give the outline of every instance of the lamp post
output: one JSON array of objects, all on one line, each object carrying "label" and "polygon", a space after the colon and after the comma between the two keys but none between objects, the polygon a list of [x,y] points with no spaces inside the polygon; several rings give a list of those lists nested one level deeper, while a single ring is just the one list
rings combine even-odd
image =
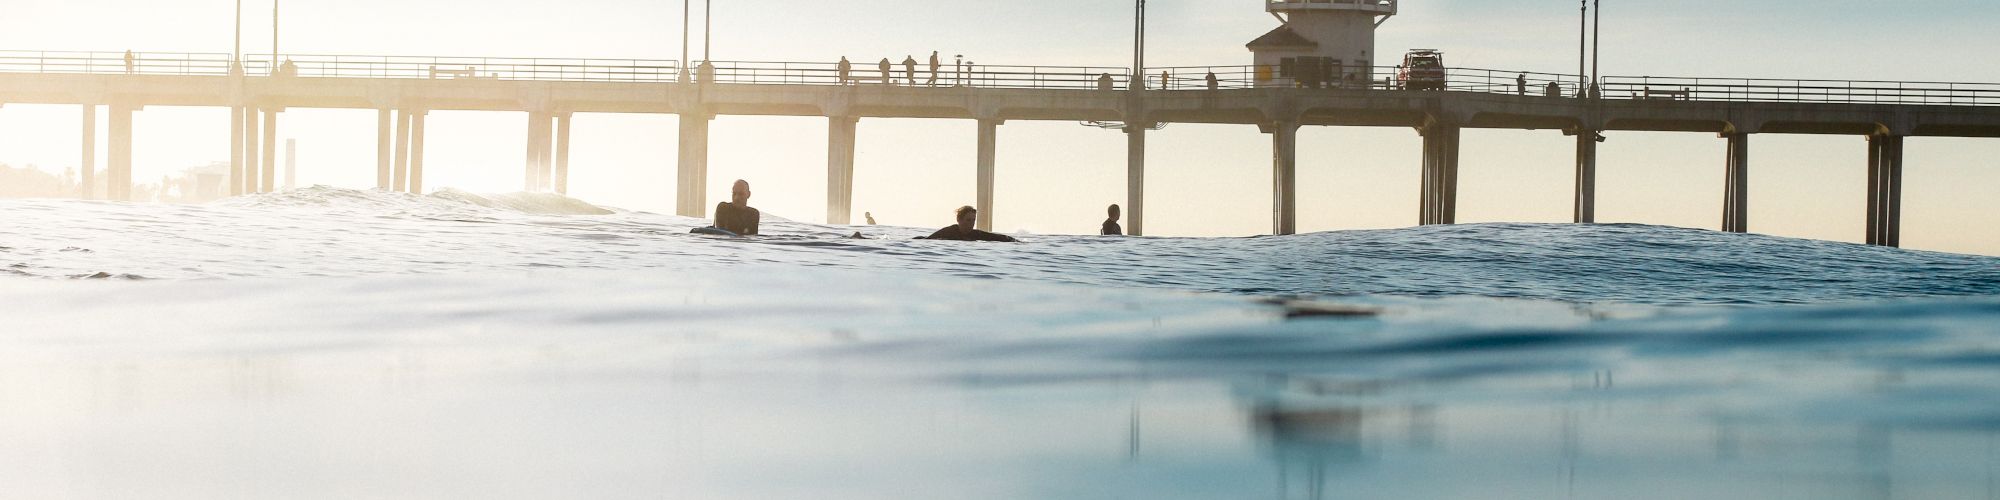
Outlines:
[{"label": "lamp post", "polygon": [[1601,76],[1599,63],[1601,59],[1601,0],[1593,0],[1593,21],[1592,46],[1591,50],[1592,56],[1592,74],[1592,97],[1601,97]]},{"label": "lamp post", "polygon": [[683,31],[681,56],[679,63],[680,68],[679,80],[684,83],[688,81],[689,74],[688,71],[689,30],[691,17],[691,0],[683,0]]},{"label": "lamp post", "polygon": [[232,65],[240,65],[242,57],[242,50],[241,46],[242,34],[242,0],[237,0],[235,14],[236,14],[235,29],[235,42],[232,54]]},{"label": "lamp post", "polygon": [[1128,81],[1128,90],[1144,90],[1146,74],[1144,61],[1145,43],[1145,0],[1136,0],[1135,13],[1134,59],[1133,72]]},{"label": "lamp post", "polygon": [[1590,85],[1586,71],[1586,64],[1588,41],[1588,29],[1590,0],[1580,0],[1579,58],[1579,67],[1578,71],[1579,81],[1579,97],[1588,97],[1589,93],[1588,89]]},{"label": "lamp post", "polygon": [[273,0],[273,38],[272,57],[270,63],[270,70],[272,75],[276,75],[279,68],[278,59],[279,61],[279,10],[280,0]]}]

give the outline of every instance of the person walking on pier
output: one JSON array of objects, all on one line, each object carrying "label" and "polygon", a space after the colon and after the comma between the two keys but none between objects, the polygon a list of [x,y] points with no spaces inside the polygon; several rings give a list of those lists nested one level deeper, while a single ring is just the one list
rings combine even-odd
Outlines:
[{"label": "person walking on pier", "polygon": [[894,85],[894,81],[891,68],[892,64],[887,57],[881,59],[878,65],[881,75],[881,82],[885,85]]},{"label": "person walking on pier", "polygon": [[1120,206],[1116,204],[1112,204],[1107,208],[1108,218],[1103,224],[1100,235],[1111,236],[1123,236],[1122,228],[1118,221],[1121,219],[1121,211]]},{"label": "person walking on pier", "polygon": [[1013,243],[1019,241],[1015,238],[976,229],[977,209],[970,206],[963,206],[955,211],[957,224],[943,228],[923,239],[933,240],[1006,242]]},{"label": "person walking on pier", "polygon": [[126,74],[135,74],[136,58],[133,52],[128,50],[123,54],[123,59],[125,71]]},{"label": "person walking on pier", "polygon": [[929,59],[929,78],[926,86],[936,87],[941,65],[940,55],[938,51],[933,51]]},{"label": "person walking on pier", "polygon": [[840,85],[847,85],[851,80],[851,72],[852,66],[850,61],[843,55],[837,65],[837,72]]},{"label": "person walking on pier", "polygon": [[1517,95],[1525,96],[1527,87],[1527,81],[1525,73],[1521,73],[1517,77],[1516,81],[1517,85]]},{"label": "person walking on pier", "polygon": [[757,235],[761,216],[760,212],[747,204],[751,194],[748,181],[738,179],[732,186],[731,201],[719,203],[715,209],[714,227],[742,236],[750,236]]},{"label": "person walking on pier", "polygon": [[1208,90],[1219,90],[1219,80],[1216,74],[1211,69],[1205,76],[1206,85]]},{"label": "person walking on pier", "polygon": [[1160,75],[1161,81],[1161,90],[1171,90],[1171,76],[1169,71],[1164,71],[1164,69]]},{"label": "person walking on pier", "polygon": [[913,56],[906,56],[906,58],[902,63],[905,70],[905,82],[912,87],[917,85],[915,78],[916,62]]}]

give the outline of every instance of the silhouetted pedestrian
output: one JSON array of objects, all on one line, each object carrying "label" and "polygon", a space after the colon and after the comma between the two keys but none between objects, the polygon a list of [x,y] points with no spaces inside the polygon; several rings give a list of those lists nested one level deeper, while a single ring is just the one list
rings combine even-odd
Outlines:
[{"label": "silhouetted pedestrian", "polygon": [[1558,97],[1561,93],[1559,83],[1552,81],[1546,85],[1546,97]]},{"label": "silhouetted pedestrian", "polygon": [[1114,90],[1115,88],[1112,77],[1107,73],[1101,73],[1097,80],[1097,86],[1098,90]]},{"label": "silhouetted pedestrian", "polygon": [[839,84],[844,85],[848,84],[851,79],[851,72],[852,66],[849,60],[843,55],[838,63],[837,69]]},{"label": "silhouetted pedestrian", "polygon": [[1211,70],[1205,75],[1205,80],[1208,90],[1215,90],[1219,89],[1219,80],[1216,74]]},{"label": "silhouetted pedestrian", "polygon": [[126,50],[123,56],[123,60],[126,74],[135,74],[136,58],[133,52],[129,50]]},{"label": "silhouetted pedestrian", "polygon": [[894,81],[892,76],[891,63],[887,57],[881,59],[878,65],[881,75],[881,82],[886,85],[893,85]]},{"label": "silhouetted pedestrian", "polygon": [[940,56],[938,51],[933,51],[929,59],[929,69],[930,75],[926,86],[935,87],[939,76],[941,64]]},{"label": "silhouetted pedestrian", "polygon": [[1161,87],[1162,90],[1171,90],[1171,77],[1169,71],[1163,71],[1160,76],[1162,82]]},{"label": "silhouetted pedestrian", "polygon": [[1517,87],[1517,94],[1524,96],[1527,88],[1527,81],[1525,73],[1521,73],[1516,79]]},{"label": "silhouetted pedestrian", "polygon": [[913,56],[906,56],[906,58],[903,62],[907,84],[913,86],[917,85],[915,80],[916,62]]}]

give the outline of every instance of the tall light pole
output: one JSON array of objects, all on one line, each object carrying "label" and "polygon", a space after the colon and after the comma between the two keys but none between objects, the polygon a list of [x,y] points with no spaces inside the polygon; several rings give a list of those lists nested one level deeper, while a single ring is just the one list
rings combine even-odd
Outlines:
[{"label": "tall light pole", "polygon": [[1599,63],[1601,62],[1601,0],[1593,0],[1593,21],[1592,46],[1591,50],[1592,56],[1592,75],[1591,82],[1592,94],[1595,98],[1601,91],[1601,76]]},{"label": "tall light pole", "polygon": [[232,65],[240,64],[242,57],[242,49],[241,45],[242,35],[242,0],[236,0],[235,41],[233,53]]},{"label": "tall light pole", "polygon": [[1145,44],[1145,0],[1136,0],[1135,15],[1134,62],[1133,72],[1128,83],[1128,90],[1139,90],[1144,89],[1146,77],[1144,58]]},{"label": "tall light pole", "polygon": [[710,47],[712,40],[711,32],[712,28],[712,8],[713,0],[706,0],[704,10],[705,21],[704,30],[704,64],[706,64],[711,60]]},{"label": "tall light pole", "polygon": [[273,75],[277,74],[278,68],[279,32],[279,8],[280,0],[273,0],[273,41],[272,55],[270,63],[270,70]]},{"label": "tall light pole", "polygon": [[1590,0],[1580,0],[1581,7],[1580,12],[1579,47],[1579,68],[1578,73],[1580,82],[1579,97],[1587,97],[1589,93],[1588,89],[1590,85],[1586,71],[1586,62],[1588,42],[1588,31]]},{"label": "tall light pole", "polygon": [[681,66],[680,75],[683,81],[687,80],[688,72],[689,31],[691,16],[691,0],[683,0],[684,13],[683,18],[683,32],[681,58],[679,64]]}]

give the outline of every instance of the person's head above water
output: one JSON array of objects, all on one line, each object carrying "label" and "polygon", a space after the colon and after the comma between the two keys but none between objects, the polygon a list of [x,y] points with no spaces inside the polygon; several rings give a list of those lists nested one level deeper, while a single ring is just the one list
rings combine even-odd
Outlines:
[{"label": "person's head above water", "polygon": [[958,226],[965,230],[972,230],[975,228],[978,210],[971,206],[962,206],[956,210],[956,219]]},{"label": "person's head above water", "polygon": [[1108,207],[1107,211],[1109,219],[1114,221],[1119,219],[1121,215],[1121,211],[1120,206],[1116,204],[1113,204]]},{"label": "person's head above water", "polygon": [[738,179],[734,184],[732,188],[731,198],[733,203],[739,205],[746,205],[748,200],[751,196],[751,192],[747,181]]}]

